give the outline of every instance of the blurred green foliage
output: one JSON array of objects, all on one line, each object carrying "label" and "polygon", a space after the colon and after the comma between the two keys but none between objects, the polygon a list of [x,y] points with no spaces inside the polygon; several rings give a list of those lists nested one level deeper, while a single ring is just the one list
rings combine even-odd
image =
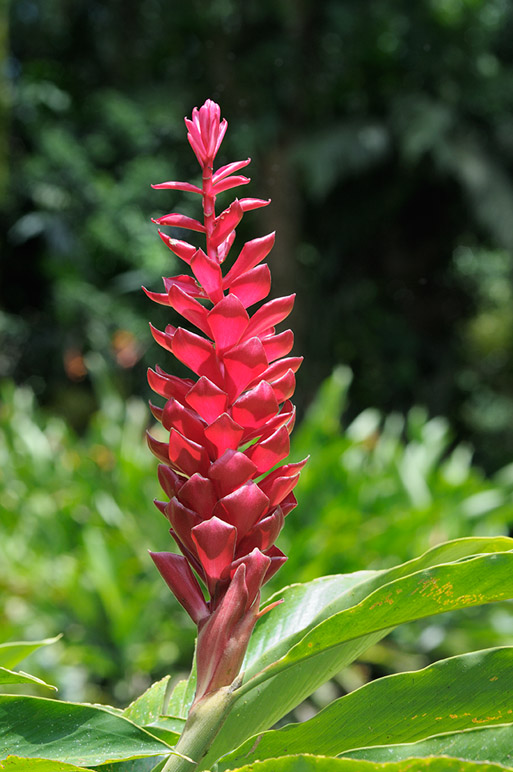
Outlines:
[{"label": "blurred green foliage", "polygon": [[[253,156],[251,195],[273,197],[272,207],[246,216],[237,242],[277,229],[277,244],[271,256],[274,295],[298,291],[295,313],[296,352],[306,356],[296,392],[301,414],[309,407],[294,436],[293,457],[312,456],[298,487],[299,507],[289,518],[281,542],[290,557],[272,587],[326,573],[382,566],[411,557],[437,541],[459,535],[508,532],[512,523],[513,453],[513,47],[513,5],[505,0],[324,0],[265,0],[255,1],[149,0],[18,0],[0,3],[0,50],[11,39],[0,81],[0,195],[10,181],[0,209],[0,377],[4,378],[0,416],[0,621],[3,638],[38,638],[64,632],[66,642],[40,654],[40,674],[59,683],[65,698],[127,702],[153,678],[188,667],[194,631],[150,564],[145,548],[167,549],[166,524],[149,503],[158,492],[153,462],[142,441],[148,413],[141,399],[146,364],[171,366],[149,337],[147,319],[160,328],[172,320],[145,298],[139,285],[159,288],[161,276],[176,273],[180,267],[159,240],[148,218],[174,209],[195,215],[194,202],[186,195],[151,191],[150,182],[195,178],[197,172],[181,119],[209,96],[219,101],[230,125],[219,163]],[[486,646],[511,636],[511,615],[498,606],[487,612],[468,612],[465,623],[448,638],[444,621],[419,634],[412,625],[396,639],[396,651],[380,648],[372,656],[386,668],[402,667],[411,636],[418,635],[426,653],[441,645],[446,651]],[[348,401],[349,372],[341,368],[317,390],[336,362],[348,363],[355,375]],[[475,465],[468,441],[476,448],[476,460],[495,476],[487,478]]]},{"label": "blurred green foliage", "polygon": [[36,405],[32,391],[7,383],[2,387],[0,415],[0,533],[0,625],[3,640],[36,639],[51,630],[64,633],[63,643],[41,653],[41,672],[57,673],[62,698],[77,700],[126,702],[139,694],[149,683],[149,676],[189,669],[194,630],[185,612],[171,601],[171,595],[155,571],[146,549],[167,546],[166,522],[151,503],[157,493],[156,466],[143,438],[148,417],[146,404],[135,398],[124,402],[109,385],[104,365],[97,354],[89,364],[101,393],[101,411],[96,413],[85,436],[80,438],[58,417],[44,415]]},{"label": "blurred green foliage", "polygon": [[[350,408],[354,417],[370,404],[389,412],[425,403],[431,415],[449,415],[458,437],[470,440],[488,470],[500,468],[513,454],[513,347],[509,296],[512,292],[513,131],[513,5],[505,0],[325,0],[224,2],[136,0],[19,0],[10,4],[10,48],[0,107],[0,148],[8,135],[12,168],[10,191],[0,216],[3,236],[0,276],[0,374],[31,385],[37,395],[82,430],[97,404],[82,356],[94,351],[109,361],[123,395],[144,391],[144,365],[154,363],[155,351],[145,330],[148,315],[157,326],[162,318],[138,290],[141,283],[158,288],[161,274],[173,274],[177,267],[153,231],[148,217],[175,208],[193,215],[194,203],[185,195],[151,191],[148,183],[197,175],[181,118],[208,96],[218,100],[231,125],[220,162],[252,155],[253,195],[272,196],[273,207],[245,218],[241,238],[277,229],[278,238],[272,259],[273,295],[298,290],[294,323],[298,352],[306,354],[308,365],[297,392],[303,410],[335,362],[346,362],[356,373]],[[506,287],[501,298],[483,277],[492,273]]]},{"label": "blurred green foliage", "polygon": [[[42,412],[29,388],[4,384],[0,414],[0,599],[0,625],[3,639],[38,639],[64,632],[63,641],[38,653],[38,675],[59,686],[62,698],[127,703],[155,678],[186,671],[190,663],[194,631],[188,617],[164,585],[146,551],[171,548],[166,522],[150,503],[159,494],[155,463],[143,440],[149,411],[139,397],[124,401],[113,386],[105,363],[97,353],[88,360],[101,405],[84,436],[78,437],[60,418]],[[345,417],[351,373],[347,368],[338,368],[322,386],[293,440],[292,459],[311,454],[298,486],[299,507],[288,517],[280,542],[290,559],[267,588],[271,592],[288,583],[330,573],[386,567],[415,556],[433,544],[457,536],[507,533],[513,522],[513,468],[509,465],[488,480],[472,463],[472,452],[466,445],[454,445],[447,422],[440,418],[429,419],[422,408],[413,408],[406,420],[368,408],[348,423]],[[368,664],[385,672],[424,665],[430,652],[441,647],[444,653],[456,653],[463,640],[467,649],[498,645],[513,633],[512,611],[499,605],[487,610],[469,610],[452,629],[444,616],[422,631],[414,625],[397,632],[391,643],[370,651],[366,665],[356,665],[338,679],[345,690],[369,678]],[[320,704],[331,695],[324,690],[312,700]]]},{"label": "blurred green foliage", "polygon": [[283,534],[284,547],[289,559],[279,574],[279,582],[306,581],[325,574],[391,566],[419,555],[434,544],[459,537],[507,534],[513,523],[513,464],[507,465],[489,479],[473,463],[473,451],[467,444],[455,444],[449,422],[441,417],[429,418],[424,407],[413,407],[405,417],[395,413],[384,416],[378,409],[368,408],[347,422],[348,392],[352,376],[349,368],[339,367],[324,383],[293,436],[292,451],[295,460],[311,455],[296,488],[298,507],[287,521]]}]

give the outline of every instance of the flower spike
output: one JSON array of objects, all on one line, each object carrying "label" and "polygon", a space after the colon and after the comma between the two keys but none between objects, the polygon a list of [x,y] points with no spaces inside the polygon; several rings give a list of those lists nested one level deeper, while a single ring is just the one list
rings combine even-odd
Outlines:
[{"label": "flower spike", "polygon": [[169,433],[168,443],[148,437],[149,448],[160,459],[159,480],[169,502],[155,502],[171,524],[171,533],[181,553],[151,553],[156,566],[174,594],[198,626],[196,703],[214,690],[231,683],[238,674],[253,627],[259,617],[260,589],[287,559],[275,545],[286,516],[297,503],[292,492],[304,463],[285,464],[295,412],[291,401],[300,357],[288,357],[294,341],[291,330],[276,333],[275,329],[291,312],[295,295],[269,300],[255,310],[251,307],[267,298],[272,283],[269,268],[264,261],[274,245],[274,233],[246,242],[224,275],[221,267],[234,243],[237,227],[245,212],[267,205],[270,201],[253,198],[237,198],[216,216],[216,196],[251,181],[239,173],[251,160],[232,162],[214,171],[214,161],[228,125],[216,103],[208,99],[201,108],[194,108],[191,119],[185,119],[189,142],[202,169],[202,188],[185,182],[163,182],[152,187],[202,194],[203,221],[172,212],[154,220],[156,224],[203,233],[207,244],[201,248],[158,231],[165,244],[190,267],[192,274],[164,278],[164,293],[145,291],[152,301],[171,307],[186,320],[187,327],[166,327],[165,332],[150,328],[156,341],[190,369],[196,377],[183,379],[168,374],[158,366],[147,375],[151,388],[167,400],[164,407],[151,406],[153,415]]}]

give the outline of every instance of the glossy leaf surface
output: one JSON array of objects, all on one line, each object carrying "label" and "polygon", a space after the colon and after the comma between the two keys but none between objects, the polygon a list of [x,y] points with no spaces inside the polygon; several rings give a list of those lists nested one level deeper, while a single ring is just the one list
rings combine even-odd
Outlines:
[{"label": "glossy leaf surface", "polygon": [[174,746],[177,742],[185,724],[185,720],[180,718],[172,718],[164,715],[166,698],[169,684],[170,676],[166,676],[152,685],[123,712],[123,716],[143,728],[155,737],[161,739],[169,745]]},{"label": "glossy leaf surface", "polygon": [[[248,727],[253,727],[252,734],[268,728],[338,671],[352,662],[370,646],[382,638],[398,624],[455,609],[513,597],[513,553],[484,554],[486,549],[511,547],[512,540],[504,538],[499,540],[469,539],[438,547],[416,560],[367,579],[366,583],[354,586],[346,597],[341,596],[323,608],[322,588],[318,600],[323,614],[332,614],[317,624],[314,618],[302,632],[301,639],[286,654],[258,674],[258,663],[251,663],[250,673],[257,671],[255,676],[244,683],[238,692],[239,697],[204,762],[206,767],[249,737]],[[291,643],[287,639],[279,644],[269,630],[268,651],[263,653],[266,661]],[[457,561],[417,570],[435,560],[442,560],[448,554]],[[285,603],[268,614],[282,611],[286,617],[291,611]],[[347,581],[345,576],[341,584],[347,592]],[[349,608],[338,611],[345,602]]]},{"label": "glossy leaf surface", "polygon": [[400,760],[413,757],[420,758],[445,755],[477,761],[486,761],[499,763],[509,767],[513,767],[513,727],[510,723],[502,725],[480,728],[454,733],[447,734],[414,743],[402,744],[391,747],[379,747],[363,749],[342,755],[346,757],[376,761]]},{"label": "glossy leaf surface", "polygon": [[1,762],[0,769],[4,772],[88,772],[85,768],[76,766],[76,765],[38,758],[33,759],[16,756],[10,756]]},{"label": "glossy leaf surface", "polygon": [[196,669],[194,664],[190,675],[188,679],[179,681],[175,686],[170,696],[166,711],[166,715],[176,717],[182,719],[186,719],[194,698],[196,683]]},{"label": "glossy leaf surface", "polygon": [[285,747],[290,754],[310,752],[334,756],[353,749],[375,745],[392,745],[396,743],[412,742],[446,732],[499,723],[513,722],[513,646],[468,654],[444,660],[419,671],[402,673],[378,679],[335,701],[313,718],[300,724],[292,724],[250,739],[240,748],[220,763],[222,770],[242,764],[279,756]]},{"label": "glossy leaf surface", "polygon": [[336,613],[356,605],[380,587],[395,580],[433,566],[465,559],[475,555],[513,550],[513,539],[502,537],[463,538],[439,545],[428,551],[423,555],[408,562],[384,571],[366,571],[322,577],[307,583],[292,585],[276,593],[269,599],[270,603],[282,597],[285,601],[263,617],[257,625],[250,642],[243,667],[246,681],[264,666],[281,658],[306,632]]},{"label": "glossy leaf surface", "polygon": [[0,759],[4,759],[10,754],[37,758],[43,756],[52,760],[78,764],[92,765],[121,760],[162,755],[169,752],[169,747],[126,719],[99,707],[61,702],[44,698],[22,696],[0,695]]},{"label": "glossy leaf surface", "polygon": [[309,755],[289,756],[278,758],[233,769],[233,772],[425,772],[479,772],[503,772],[508,768],[494,764],[488,764],[476,763],[448,758],[412,759],[405,761],[386,763],[376,763],[343,759],[338,759]]}]

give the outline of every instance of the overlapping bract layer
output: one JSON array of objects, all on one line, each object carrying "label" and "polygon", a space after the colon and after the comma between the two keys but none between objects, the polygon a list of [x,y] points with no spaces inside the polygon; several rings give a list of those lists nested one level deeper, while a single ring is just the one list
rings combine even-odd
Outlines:
[{"label": "overlapping bract layer", "polygon": [[[216,217],[216,195],[250,181],[238,173],[251,159],[229,164],[213,172],[213,162],[226,130],[226,120],[221,121],[219,106],[209,100],[186,121],[189,141],[202,168],[202,188],[184,182],[167,182],[153,187],[193,192],[202,196],[203,222],[173,212],[155,221],[161,225],[185,228],[206,234],[206,250],[159,232],[166,245],[190,267],[191,273],[164,279],[165,293],[146,292],[151,299],[174,309],[197,331],[169,325],[163,332],[151,327],[155,340],[197,375],[196,379],[181,379],[158,368],[149,371],[149,386],[166,401],[164,408],[152,406],[152,412],[169,433],[169,442],[160,442],[149,436],[149,447],[160,460],[159,479],[169,501],[156,503],[171,524],[171,533],[182,554],[152,553],[153,559],[170,588],[198,626],[198,697],[232,681],[238,671],[258,612],[261,587],[287,559],[275,545],[285,517],[296,504],[293,490],[304,462],[279,466],[289,453],[289,437],[296,413],[290,400],[301,358],[289,355],[293,345],[292,331],[276,332],[275,327],[287,317],[293,307],[294,295],[267,301],[256,310],[247,311],[269,295],[271,283],[269,267],[263,262],[274,245],[274,233],[246,242],[224,276],[221,267],[233,245],[236,228],[244,212],[270,203],[259,199],[237,199]],[[208,591],[207,600],[195,575],[202,579]]]}]

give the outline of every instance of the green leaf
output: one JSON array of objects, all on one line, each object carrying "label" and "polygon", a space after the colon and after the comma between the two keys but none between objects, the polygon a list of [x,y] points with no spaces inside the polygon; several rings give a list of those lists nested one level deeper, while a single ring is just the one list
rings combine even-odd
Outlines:
[{"label": "green leaf", "polygon": [[168,756],[164,757],[160,756],[149,758],[141,758],[133,760],[111,763],[94,767],[97,772],[160,772],[165,765],[169,758]]},{"label": "green leaf", "polygon": [[[246,681],[269,664],[281,658],[304,636],[307,631],[337,612],[353,606],[370,594],[373,590],[395,579],[441,563],[460,560],[479,554],[513,550],[513,538],[502,537],[474,537],[464,538],[441,544],[429,550],[421,556],[398,566],[382,571],[364,571],[317,578],[307,583],[290,585],[276,593],[268,599],[269,604],[278,599],[285,601],[261,617],[251,638],[242,668]],[[194,666],[190,677],[176,685],[171,696],[167,713],[186,718],[194,697],[196,682]]]},{"label": "green leaf", "polygon": [[63,702],[42,698],[26,696],[0,695],[0,760],[10,754],[31,757],[45,757],[53,760],[77,764],[93,765],[142,757],[160,756],[170,752],[169,746],[123,717],[117,716],[99,707]]},{"label": "green leaf", "polygon": [[362,571],[349,574],[320,577],[307,583],[290,585],[269,598],[269,603],[283,598],[282,603],[264,615],[257,625],[251,639],[242,668],[247,679],[253,673],[258,672],[268,664],[277,660],[288,652],[290,648],[302,638],[306,631],[338,611],[353,605],[359,600],[362,590],[370,580],[375,580],[382,576],[384,572],[376,571]]},{"label": "green leaf", "polygon": [[172,733],[178,736],[182,733],[186,722],[186,720],[178,717],[162,715],[149,724],[144,725],[147,730],[153,733],[154,729],[158,728],[167,732]]},{"label": "green leaf", "polygon": [[[271,726],[323,683],[357,658],[370,646],[385,636],[396,625],[447,611],[513,597],[513,554],[509,552],[486,554],[486,550],[494,545],[500,549],[513,543],[511,539],[463,540],[436,548],[419,559],[382,573],[348,591],[352,599],[366,592],[367,596],[357,604],[336,613],[309,629],[287,654],[244,683],[237,692],[237,700],[204,761],[206,767],[249,737],[250,727],[253,735]],[[450,552],[457,557],[457,562],[438,565],[408,574],[409,569],[416,569],[432,560],[442,558]],[[466,559],[464,552],[473,549],[485,554]],[[380,580],[383,586],[373,589]],[[387,583],[387,578],[398,577]],[[348,600],[341,596],[340,603]]]},{"label": "green leaf", "polygon": [[[166,725],[166,721],[165,718],[160,721],[149,724],[144,727],[147,732],[148,732],[153,736],[162,740],[172,747],[176,745],[180,737],[181,731],[177,732],[173,729],[174,725]],[[182,726],[181,730],[183,730]]]},{"label": "green leaf", "polygon": [[164,711],[164,705],[169,683],[170,676],[166,676],[153,684],[138,698],[133,702],[123,711],[123,715],[138,725],[143,726],[151,723],[157,719]]},{"label": "green leaf", "polygon": [[309,755],[302,755],[298,756],[286,756],[232,769],[232,772],[422,772],[426,769],[426,772],[503,772],[508,768],[494,764],[476,763],[450,758],[411,759],[405,762],[375,763],[345,759],[338,759]]},{"label": "green leaf", "polygon": [[170,696],[166,711],[167,715],[176,717],[186,719],[195,696],[196,686],[196,655],[194,651],[193,662],[189,678],[181,680],[176,684]]},{"label": "green leaf", "polygon": [[166,711],[167,714],[185,719],[188,713],[194,697],[194,692],[192,692],[192,696],[189,695],[191,678],[180,680],[175,686],[171,694]]},{"label": "green leaf", "polygon": [[31,642],[12,642],[0,644],[0,665],[9,669],[14,667],[28,655],[42,646],[50,645],[58,641],[63,636],[59,635],[57,637]]},{"label": "green leaf", "polygon": [[170,746],[176,745],[186,720],[176,717],[167,717],[163,715],[170,678],[169,675],[154,684],[128,707],[123,712],[124,716],[145,729],[154,736],[163,740]]},{"label": "green leaf", "polygon": [[505,647],[467,654],[443,660],[420,671],[397,674],[376,680],[335,701],[313,718],[300,724],[295,724],[251,738],[219,763],[220,770],[233,768],[241,764],[276,757],[286,748],[289,754],[308,753],[334,755],[360,748],[416,741],[451,731],[471,729],[478,726],[513,722],[513,647]]},{"label": "green leaf", "polygon": [[413,757],[422,758],[433,756],[449,755],[467,760],[495,762],[513,767],[513,727],[509,724],[481,728],[443,735],[414,743],[402,744],[391,747],[383,747],[369,748],[351,752],[342,755],[352,758],[365,759],[375,761],[400,760]]},{"label": "green leaf", "polygon": [[3,772],[90,772],[84,768],[73,765],[40,758],[22,758],[18,756],[10,756],[0,763],[0,769]]},{"label": "green leaf", "polygon": [[40,686],[44,686],[57,691],[57,687],[53,686],[34,676],[28,674],[22,671],[16,672],[0,666],[0,685],[9,684],[28,683],[32,683]]},{"label": "green leaf", "polygon": [[460,539],[438,545],[420,556],[403,564],[384,571],[362,571],[349,574],[323,577],[304,584],[295,584],[276,593],[270,598],[269,603],[283,597],[284,602],[270,611],[259,621],[251,638],[243,668],[246,681],[268,664],[281,658],[300,640],[307,631],[336,613],[356,605],[381,586],[414,573],[437,565],[464,560],[477,555],[513,551],[513,539],[506,537],[473,537]]},{"label": "green leaf", "polygon": [[269,667],[254,679],[253,683],[262,682],[295,665],[339,646],[342,641],[354,640],[375,631],[391,629],[402,623],[458,609],[511,598],[513,594],[513,552],[507,552],[481,556],[454,563],[445,564],[411,574],[389,583],[372,593],[356,606],[331,616],[312,630],[280,660]]}]

